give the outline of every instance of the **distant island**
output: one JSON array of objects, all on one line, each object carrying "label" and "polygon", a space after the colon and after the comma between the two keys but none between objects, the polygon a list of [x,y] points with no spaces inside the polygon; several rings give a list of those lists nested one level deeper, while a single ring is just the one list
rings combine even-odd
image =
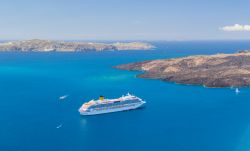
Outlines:
[{"label": "distant island", "polygon": [[49,40],[31,39],[33,40],[13,41],[1,43],[0,44],[0,52],[3,51],[32,51],[47,52],[54,51],[65,52],[86,51],[96,51],[115,50],[150,50],[154,48],[154,46],[148,43],[139,42],[119,43],[106,44],[106,43],[86,42],[76,42],[56,41]]},{"label": "distant island", "polygon": [[196,56],[192,56],[180,58],[160,60],[156,60],[140,62],[122,65],[116,66],[115,68],[127,70],[137,70],[145,72],[137,76],[143,78],[156,79],[184,84],[203,85],[207,87],[250,87],[250,51],[239,51],[238,53],[232,54],[220,54],[212,55]]}]

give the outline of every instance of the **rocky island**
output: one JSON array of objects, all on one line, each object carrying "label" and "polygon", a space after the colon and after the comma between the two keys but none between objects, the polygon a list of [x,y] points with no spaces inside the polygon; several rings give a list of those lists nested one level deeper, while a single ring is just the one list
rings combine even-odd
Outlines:
[{"label": "rocky island", "polygon": [[58,41],[46,40],[32,39],[34,40],[15,41],[0,43],[0,51],[39,51],[43,52],[56,51],[65,52],[86,51],[95,51],[116,50],[150,50],[154,48],[154,46],[148,43],[139,42],[121,43],[114,43],[110,44],[104,43],[82,42],[74,42]]},{"label": "rocky island", "polygon": [[250,51],[241,51],[234,54],[220,54],[212,55],[196,56],[192,56],[180,58],[160,60],[156,60],[140,62],[122,65],[116,66],[115,68],[127,70],[136,70],[143,71],[143,73],[137,76],[141,78],[158,79],[165,81],[174,82],[184,84],[203,85],[207,87],[250,87]]}]

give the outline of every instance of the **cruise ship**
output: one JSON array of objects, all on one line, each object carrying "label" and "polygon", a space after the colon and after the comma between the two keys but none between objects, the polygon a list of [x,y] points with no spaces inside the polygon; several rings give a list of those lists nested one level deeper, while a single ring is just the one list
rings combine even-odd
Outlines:
[{"label": "cruise ship", "polygon": [[92,100],[88,102],[83,104],[80,108],[79,111],[81,115],[92,115],[108,113],[122,111],[136,109],[142,107],[143,107],[146,102],[144,101],[140,98],[136,96],[132,95],[128,93],[128,94],[119,98],[113,99],[105,99],[104,96],[100,96],[98,100]]}]

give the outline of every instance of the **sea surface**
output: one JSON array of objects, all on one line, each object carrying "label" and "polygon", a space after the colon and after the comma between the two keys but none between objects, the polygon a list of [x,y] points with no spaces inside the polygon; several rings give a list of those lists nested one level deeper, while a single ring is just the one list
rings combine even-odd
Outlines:
[{"label": "sea surface", "polygon": [[[239,94],[235,94],[235,89],[225,88],[205,88],[201,86],[183,85],[155,80],[138,79],[135,75],[141,72],[133,72],[118,70],[111,67],[121,64],[152,59],[173,58],[194,55],[224,53],[231,53],[239,50],[250,49],[250,41],[191,41],[187,42],[151,42],[157,46],[157,50],[149,51],[116,51],[77,53],[0,53],[0,151],[7,151],[123,151],[199,151],[250,151],[250,88],[241,88]],[[85,102],[102,95],[111,98],[119,97],[128,92],[136,95],[147,101],[146,107],[142,109],[87,117],[79,115],[78,108]],[[58,97],[68,95],[61,101]]]}]

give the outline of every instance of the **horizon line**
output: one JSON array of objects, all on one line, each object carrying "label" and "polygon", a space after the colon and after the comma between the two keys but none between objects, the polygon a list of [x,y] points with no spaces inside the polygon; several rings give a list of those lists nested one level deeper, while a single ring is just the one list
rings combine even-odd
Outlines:
[{"label": "horizon line", "polygon": [[0,37],[0,41],[15,41],[32,40],[36,39],[39,40],[43,40],[60,41],[97,41],[102,42],[108,41],[112,42],[117,41],[115,42],[124,41],[130,42],[135,41],[139,41],[157,42],[184,42],[201,41],[250,41],[250,39],[190,39],[176,40],[172,39],[174,40],[161,39],[157,40],[158,39],[153,40],[147,39],[70,39],[64,38],[66,39],[50,38],[25,38],[9,39],[1,39]]}]

